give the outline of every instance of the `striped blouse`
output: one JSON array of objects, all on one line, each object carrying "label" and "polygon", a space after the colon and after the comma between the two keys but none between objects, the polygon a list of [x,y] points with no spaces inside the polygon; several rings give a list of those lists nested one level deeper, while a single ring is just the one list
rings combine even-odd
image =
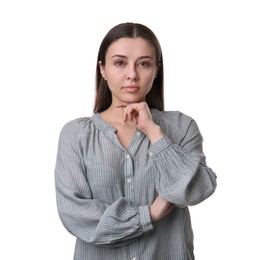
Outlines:
[{"label": "striped blouse", "polygon": [[[75,119],[64,126],[60,134],[55,172],[55,178],[57,205],[60,218],[66,229],[77,238],[74,255],[75,260],[113,259],[118,260],[136,259],[149,260],[189,260],[194,259],[193,248],[193,234],[188,206],[198,204],[210,196],[216,189],[216,174],[206,165],[205,156],[202,150],[202,137],[195,121],[190,117],[179,112],[163,112],[152,108],[151,112],[154,120],[161,128],[166,135],[155,143],[151,144],[145,134],[137,129],[134,134],[127,150],[123,148],[116,136],[116,129],[101,118],[99,112],[90,117]],[[161,220],[153,223],[150,218],[149,207],[158,195],[177,206],[168,215]]]}]

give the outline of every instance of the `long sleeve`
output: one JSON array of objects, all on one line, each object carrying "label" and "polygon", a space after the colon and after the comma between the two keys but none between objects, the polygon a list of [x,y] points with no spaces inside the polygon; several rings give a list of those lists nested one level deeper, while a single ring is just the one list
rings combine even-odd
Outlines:
[{"label": "long sleeve", "polygon": [[216,174],[206,165],[205,158],[202,148],[202,144],[203,140],[195,120],[191,120],[186,131],[184,136],[179,144],[175,143],[166,136],[151,146],[149,152],[152,158],[152,160],[157,172],[157,187],[159,195],[166,200],[178,206],[185,206],[198,204],[210,196],[216,190]]},{"label": "long sleeve", "polygon": [[150,218],[149,210],[149,206],[136,206],[127,199],[122,197],[110,205],[93,198],[92,192],[86,176],[86,168],[84,162],[84,151],[82,148],[82,143],[76,130],[78,127],[74,127],[69,123],[62,129],[59,140],[57,159],[55,170],[55,180],[57,201],[57,205],[60,218],[66,229],[75,236],[88,243],[110,247],[118,247],[130,243],[143,234],[153,228]]}]

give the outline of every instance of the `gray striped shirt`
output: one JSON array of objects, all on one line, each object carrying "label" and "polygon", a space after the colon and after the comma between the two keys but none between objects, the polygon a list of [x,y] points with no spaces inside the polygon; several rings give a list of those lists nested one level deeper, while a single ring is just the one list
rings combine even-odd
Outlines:
[{"label": "gray striped shirt", "polygon": [[[75,249],[74,259],[79,260],[109,259],[122,260],[130,259],[155,260],[189,260],[194,259],[193,248],[193,237],[188,206],[197,204],[208,198],[216,189],[216,174],[206,165],[205,156],[202,150],[202,144],[203,140],[196,123],[193,119],[179,112],[163,112],[153,109],[151,111],[154,120],[161,128],[165,134],[163,138],[151,145],[144,133],[136,130],[127,151],[123,148],[116,136],[116,129],[101,118],[98,112],[91,117],[76,119],[66,124],[60,134],[55,172],[55,179],[58,211],[62,222],[66,229],[77,238]],[[172,212],[159,221],[152,223],[150,217],[149,208],[158,194],[164,199],[176,205]]]}]

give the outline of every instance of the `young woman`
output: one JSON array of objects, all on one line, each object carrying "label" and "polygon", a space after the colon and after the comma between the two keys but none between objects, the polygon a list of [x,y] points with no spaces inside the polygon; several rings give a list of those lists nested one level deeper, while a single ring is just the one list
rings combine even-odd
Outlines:
[{"label": "young woman", "polygon": [[192,118],[177,111],[164,111],[163,88],[163,60],[160,45],[154,33],[144,25],[132,23],[124,23],[116,26],[107,33],[100,46],[97,63],[96,80],[96,95],[94,113],[91,117],[75,119],[64,126],[60,135],[55,173],[58,211],[62,222],[68,231],[77,238],[74,259],[79,260],[107,259],[180,260],[194,259],[193,248],[193,237],[188,206],[198,204],[214,193],[216,186],[216,174],[206,165],[205,156],[202,149],[202,137],[196,123]]}]

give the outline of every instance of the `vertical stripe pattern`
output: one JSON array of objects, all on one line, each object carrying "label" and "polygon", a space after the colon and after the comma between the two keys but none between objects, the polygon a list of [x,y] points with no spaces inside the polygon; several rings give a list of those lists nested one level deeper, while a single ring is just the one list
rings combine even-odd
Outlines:
[{"label": "vertical stripe pattern", "polygon": [[[73,259],[79,260],[108,259],[124,260],[128,259],[161,260],[193,260],[193,234],[188,206],[195,205],[206,199],[216,190],[216,175],[206,164],[205,156],[202,150],[202,144],[203,140],[197,125],[193,119],[177,111],[163,112],[153,109],[151,113],[155,121],[165,133],[164,137],[152,145],[144,134],[137,129],[127,150],[122,147],[116,136],[116,129],[103,120],[99,114],[95,114],[91,117],[75,119],[64,126],[60,134],[55,172],[56,193],[58,210],[61,221],[67,230],[76,237],[76,245]],[[158,194],[166,200],[176,205],[172,212],[160,221],[152,223],[150,218],[149,207]]]}]

